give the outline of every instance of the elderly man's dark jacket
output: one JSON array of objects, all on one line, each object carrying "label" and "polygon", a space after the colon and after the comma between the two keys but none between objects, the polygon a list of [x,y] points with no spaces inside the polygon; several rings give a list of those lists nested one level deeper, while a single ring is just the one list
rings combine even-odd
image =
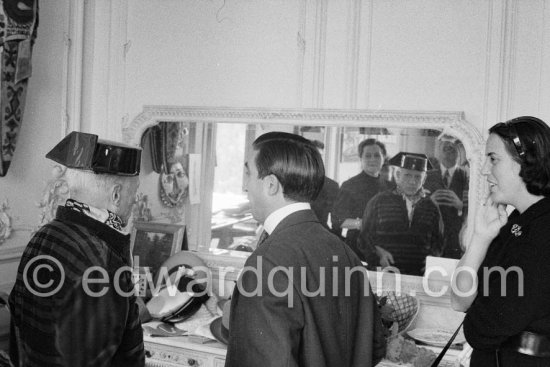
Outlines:
[{"label": "elderly man's dark jacket", "polygon": [[375,246],[380,246],[391,253],[395,262],[393,266],[399,269],[401,273],[413,275],[423,275],[426,255],[440,256],[442,244],[442,220],[437,206],[427,197],[421,198],[414,206],[414,210],[411,221],[409,221],[405,198],[395,190],[389,190],[378,194],[367,204],[362,221],[363,225],[358,241],[358,248],[365,253],[370,267],[374,268],[380,265],[378,257],[373,250]]},{"label": "elderly man's dark jacket", "polygon": [[[334,235],[323,228],[311,210],[303,210],[291,214],[280,222],[270,236],[246,261],[245,267],[233,294],[230,323],[230,339],[226,362],[227,367],[241,367],[300,366],[304,367],[353,366],[369,367],[384,356],[385,352],[383,329],[374,296],[371,291],[365,269],[351,249]],[[345,268],[356,269],[348,279],[350,293],[346,296],[346,283]],[[333,277],[334,268],[338,270],[338,279]],[[314,295],[319,291],[324,291],[324,295]],[[262,295],[256,294],[261,289]]]},{"label": "elderly man's dark jacket", "polygon": [[[85,366],[126,366],[139,367],[145,365],[143,335],[131,275],[129,257],[129,236],[119,232],[105,224],[76,211],[60,206],[55,219],[37,231],[31,239],[22,256],[15,285],[10,295],[10,309],[12,314],[13,342],[9,349],[13,361],[27,367],[64,366],[78,367]],[[38,284],[34,284],[31,277],[34,267],[43,264],[50,266],[49,271],[37,272],[47,278],[37,280]],[[86,270],[103,268],[104,274],[97,270],[88,274],[90,279],[97,279],[99,283],[86,282]],[[35,291],[52,292],[47,297]],[[44,287],[51,279],[51,288]],[[56,261],[41,262],[49,258]]]}]

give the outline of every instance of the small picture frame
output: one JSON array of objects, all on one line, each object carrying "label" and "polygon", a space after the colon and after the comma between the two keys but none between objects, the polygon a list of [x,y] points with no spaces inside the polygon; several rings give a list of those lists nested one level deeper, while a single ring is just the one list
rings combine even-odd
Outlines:
[{"label": "small picture frame", "polygon": [[341,135],[341,147],[340,162],[357,162],[360,160],[357,151],[359,143],[366,137],[360,133],[359,128],[344,128]]},{"label": "small picture frame", "polygon": [[141,268],[148,267],[151,273],[155,274],[162,264],[165,261],[172,255],[182,250],[187,249],[185,225],[149,222],[134,222],[131,235],[131,250],[133,266]]}]

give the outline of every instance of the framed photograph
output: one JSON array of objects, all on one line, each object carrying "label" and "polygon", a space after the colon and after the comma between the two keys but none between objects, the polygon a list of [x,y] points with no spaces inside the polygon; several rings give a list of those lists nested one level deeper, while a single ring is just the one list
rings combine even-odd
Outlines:
[{"label": "framed photograph", "polygon": [[358,154],[358,146],[364,139],[373,138],[385,144],[388,151],[391,151],[393,147],[397,145],[397,136],[391,133],[391,131],[386,128],[374,127],[354,127],[350,128],[343,128],[341,135],[341,147],[340,162],[356,162],[360,161]]},{"label": "framed photograph", "polygon": [[141,268],[148,267],[151,273],[154,274],[164,261],[177,252],[188,249],[186,241],[185,225],[181,225],[150,222],[134,222],[131,237],[131,250],[133,266]]},{"label": "framed photograph", "polygon": [[341,137],[341,151],[340,162],[354,162],[359,161],[357,150],[359,143],[364,139],[364,135],[360,134],[359,128],[344,128]]}]

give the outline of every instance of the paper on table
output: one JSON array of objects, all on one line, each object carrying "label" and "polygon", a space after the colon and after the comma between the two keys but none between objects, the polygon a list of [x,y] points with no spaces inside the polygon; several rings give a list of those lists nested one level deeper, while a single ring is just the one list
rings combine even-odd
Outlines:
[{"label": "paper on table", "polygon": [[427,256],[426,259],[426,269],[424,275],[424,277],[435,279],[445,279],[450,280],[456,267],[459,260],[455,259],[445,258],[441,257]]},{"label": "paper on table", "polygon": [[218,318],[218,316],[217,316],[200,325],[194,330],[189,334],[192,335],[204,337],[209,339],[216,340],[216,339],[210,330],[210,325],[212,321]]}]

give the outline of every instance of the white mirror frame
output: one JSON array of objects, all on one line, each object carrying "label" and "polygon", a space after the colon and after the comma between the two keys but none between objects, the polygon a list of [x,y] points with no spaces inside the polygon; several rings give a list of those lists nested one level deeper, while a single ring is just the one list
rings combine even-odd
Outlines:
[{"label": "white mirror frame", "polygon": [[[486,186],[480,172],[484,157],[483,151],[484,143],[479,131],[466,120],[463,112],[455,111],[417,111],[371,110],[315,109],[232,108],[212,107],[159,106],[145,106],[143,110],[127,127],[123,128],[123,138],[125,142],[138,146],[145,130],[161,121],[180,121],[201,124],[221,122],[228,123],[306,125],[311,126],[322,125],[326,126],[408,128],[435,129],[456,137],[463,143],[470,166],[469,207],[468,225],[470,229],[479,204],[486,195]],[[221,271],[242,268],[245,258],[239,258],[201,253],[208,266]],[[205,218],[196,230],[200,234],[209,233],[210,228],[200,228],[210,221],[209,213],[197,212],[198,217]],[[211,202],[204,189],[201,193],[201,202]],[[201,176],[202,188],[206,186],[204,168]],[[209,153],[203,151],[203,167]],[[418,278],[413,276],[403,275],[403,279]],[[226,280],[234,278],[230,275]],[[204,240],[210,237],[206,235]]]}]

